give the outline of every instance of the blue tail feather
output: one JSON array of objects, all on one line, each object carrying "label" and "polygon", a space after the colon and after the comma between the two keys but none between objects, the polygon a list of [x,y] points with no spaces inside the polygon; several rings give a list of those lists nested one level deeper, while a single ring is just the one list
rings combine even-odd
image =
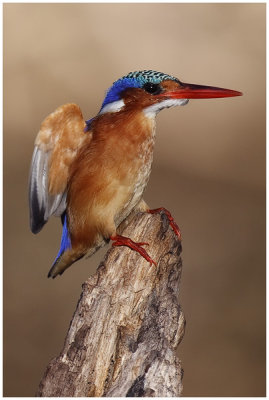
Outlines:
[{"label": "blue tail feather", "polygon": [[60,249],[54,262],[53,265],[54,266],[58,261],[61,256],[66,250],[71,248],[71,242],[70,237],[68,232],[67,223],[67,218],[65,213],[64,218],[64,219],[62,231],[62,235]]}]

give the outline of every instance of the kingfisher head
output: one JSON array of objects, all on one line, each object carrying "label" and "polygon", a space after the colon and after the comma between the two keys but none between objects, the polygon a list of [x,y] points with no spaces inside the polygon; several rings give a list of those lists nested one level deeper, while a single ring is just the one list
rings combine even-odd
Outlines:
[{"label": "kingfisher head", "polygon": [[[205,86],[194,84],[183,83],[177,78],[161,72],[150,70],[143,70],[141,71],[131,72],[114,82],[107,92],[98,115],[111,112],[116,112],[129,108],[137,109],[144,112],[147,117],[154,117],[162,109],[180,105],[184,105],[188,103],[189,99],[196,99],[239,96],[243,93],[232,90],[209,86]],[[90,128],[91,120],[86,121],[87,126],[86,131]]]}]

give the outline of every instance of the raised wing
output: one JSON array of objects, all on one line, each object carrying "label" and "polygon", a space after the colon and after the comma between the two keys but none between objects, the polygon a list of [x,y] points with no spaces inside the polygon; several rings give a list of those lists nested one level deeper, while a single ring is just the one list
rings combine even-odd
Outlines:
[{"label": "raised wing", "polygon": [[41,230],[43,226],[52,215],[61,216],[66,207],[66,189],[68,177],[69,167],[73,161],[82,143],[89,133],[84,133],[85,123],[80,108],[75,104],[66,104],[58,108],[45,119],[36,138],[30,173],[29,188],[30,224],[33,233],[37,233]]}]

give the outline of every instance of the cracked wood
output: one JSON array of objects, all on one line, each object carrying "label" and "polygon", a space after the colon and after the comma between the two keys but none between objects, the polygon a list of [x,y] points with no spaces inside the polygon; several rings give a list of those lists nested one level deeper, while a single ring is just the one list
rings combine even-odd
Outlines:
[{"label": "cracked wood", "polygon": [[122,234],[138,242],[148,242],[147,250],[151,257],[157,262],[157,266],[151,265],[138,254],[126,247],[114,247],[109,250],[94,276],[90,277],[83,285],[82,293],[72,320],[60,355],[51,361],[46,370],[36,396],[73,397],[165,397],[180,396],[182,392],[182,379],[183,371],[179,360],[176,355],[176,349],[184,334],[185,320],[179,302],[179,286],[182,266],[180,257],[181,244],[171,228],[165,214],[161,212],[157,214],[139,213],[131,217],[126,228],[126,223],[122,225]]}]

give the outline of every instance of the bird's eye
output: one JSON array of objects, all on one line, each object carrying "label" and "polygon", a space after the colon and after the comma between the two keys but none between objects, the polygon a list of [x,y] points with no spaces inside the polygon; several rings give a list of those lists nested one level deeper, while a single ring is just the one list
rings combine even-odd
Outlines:
[{"label": "bird's eye", "polygon": [[144,84],[143,89],[147,92],[151,94],[155,94],[154,95],[161,93],[162,90],[159,84],[157,84],[148,82]]}]

